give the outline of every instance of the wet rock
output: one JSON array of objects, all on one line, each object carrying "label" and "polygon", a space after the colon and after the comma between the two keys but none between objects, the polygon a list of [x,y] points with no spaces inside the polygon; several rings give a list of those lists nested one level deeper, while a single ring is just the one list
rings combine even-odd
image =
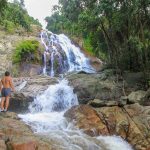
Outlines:
[{"label": "wet rock", "polygon": [[148,119],[150,115],[149,114],[149,107],[144,107],[139,105],[139,104],[136,104],[132,105],[127,105],[121,108],[117,107],[118,106],[112,107],[105,107],[98,109],[96,109],[98,113],[103,114],[103,116],[110,133],[112,134],[119,135],[133,145],[133,147],[137,150],[145,150],[150,146],[150,142],[149,138],[150,136],[149,127],[149,123]]},{"label": "wet rock", "polygon": [[16,150],[51,150],[52,148],[52,143],[45,138],[44,139],[39,135],[35,135],[29,127],[30,126],[25,125],[25,123],[18,119],[17,114],[9,112],[4,112],[6,113],[0,113],[0,149],[3,150],[7,149]]},{"label": "wet rock", "polygon": [[14,150],[36,150],[37,149],[37,145],[36,142],[32,141],[30,141],[26,143],[25,142],[23,143],[9,143],[11,148]]},{"label": "wet rock", "polygon": [[75,124],[78,128],[83,129],[86,134],[87,132],[87,134],[92,136],[103,135],[108,135],[108,130],[104,123],[103,124],[103,120],[100,118],[99,117],[95,110],[94,110],[90,107],[86,105],[81,105],[79,106],[75,106],[71,108],[71,109],[66,112],[64,116],[70,121],[71,121],[75,120]]},{"label": "wet rock", "polygon": [[29,104],[33,101],[36,96],[41,94],[42,93],[51,85],[58,83],[58,80],[55,78],[46,77],[42,76],[34,76],[36,77],[22,78],[14,78],[14,82],[16,89],[15,93],[12,94],[10,104],[9,110],[21,113],[22,112],[26,112],[28,109]]},{"label": "wet rock", "polygon": [[106,134],[113,135],[118,135],[129,142],[133,147],[136,150],[147,150],[150,146],[150,127],[149,121],[150,115],[150,106],[144,107],[146,106],[142,106],[137,103],[132,105],[127,105],[123,107],[114,106],[112,107],[106,107],[96,108],[95,110],[91,107],[89,107],[86,105],[75,106],[73,107],[65,113],[65,117],[67,117],[68,121],[72,121],[74,120],[75,125],[89,135],[94,136],[99,134],[100,135],[108,135]]}]

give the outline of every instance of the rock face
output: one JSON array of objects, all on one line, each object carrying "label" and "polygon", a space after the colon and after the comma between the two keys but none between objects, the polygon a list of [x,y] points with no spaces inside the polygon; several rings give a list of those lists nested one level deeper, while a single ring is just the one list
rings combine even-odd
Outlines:
[{"label": "rock face", "polygon": [[[127,104],[131,104],[138,103],[144,105],[149,105],[149,90],[147,91],[138,91],[132,92],[126,87],[123,88],[123,83],[122,81],[116,82],[116,78],[112,76],[113,77],[111,77],[105,73],[101,72],[103,73],[88,75],[90,74],[82,74],[84,73],[65,76],[69,80],[69,84],[74,88],[74,93],[76,93],[80,104],[88,104],[96,108],[108,106],[108,107],[113,106],[124,106]],[[16,86],[17,92],[15,92],[12,98],[11,106],[11,110],[17,110],[17,108],[20,112],[20,106],[24,112],[25,111],[29,103],[35,98],[37,94],[41,94],[43,91],[47,89],[49,85],[58,83],[58,82],[57,78],[53,78],[41,76],[34,76],[36,77],[22,78],[18,78],[14,79],[15,84]],[[124,94],[126,93],[127,95]]]},{"label": "rock face", "polygon": [[14,50],[17,43],[23,40],[41,40],[37,37],[32,35],[29,36],[25,35],[23,36],[15,34],[13,35],[9,35],[4,32],[0,31],[0,76],[2,76],[5,71],[8,70],[12,70],[12,55]]},{"label": "rock face", "polygon": [[6,113],[0,113],[0,121],[1,119],[0,128],[0,150],[38,150],[52,150],[52,143],[49,141],[45,139],[43,142],[40,137],[34,134],[33,133],[30,128],[21,121],[19,119],[15,113],[12,113],[8,112]]},{"label": "rock face", "polygon": [[120,99],[123,94],[122,85],[121,83],[115,83],[114,80],[110,79],[107,79],[107,75],[102,73],[98,74],[89,75],[85,74],[76,74],[69,77],[68,76],[68,81],[69,79],[70,83],[74,88],[74,92],[77,93],[80,105],[81,104],[86,104],[91,100],[97,99],[97,101],[103,102],[103,103],[99,105],[106,106],[107,106],[107,102],[110,101],[115,101],[114,105],[118,105],[120,103]]},{"label": "rock face", "polygon": [[78,122],[75,122],[75,125],[80,129],[84,129],[84,132],[90,135],[91,136],[104,135],[108,135],[108,133],[109,133],[107,128],[104,123],[99,116],[95,110],[94,110],[90,107],[86,105],[82,105],[78,106],[75,106],[70,109],[70,110],[65,113],[65,117],[68,118],[69,121],[73,121],[74,120]]},{"label": "rock face", "polygon": [[118,107],[119,106],[98,108],[94,111],[93,108],[86,105],[75,106],[73,107],[65,113],[65,117],[67,117],[68,121],[72,121],[74,120],[76,126],[83,130],[87,134],[92,136],[97,135],[118,135],[120,136],[129,142],[137,150],[148,150],[150,147],[150,130],[149,124],[150,126],[149,120],[150,114],[149,116],[150,107],[145,107],[141,106],[138,104],[134,104],[132,105],[128,105],[122,108]]},{"label": "rock face", "polygon": [[70,81],[70,85],[74,87],[74,92],[77,94],[78,98],[80,104],[89,104],[94,107],[114,106],[123,106],[127,104],[131,104],[138,103],[142,105],[150,105],[149,101],[150,95],[150,90],[146,91],[142,90],[139,90],[143,81],[141,76],[137,77],[136,78],[133,82],[135,84],[131,86],[128,82],[131,80],[127,78],[124,81],[121,77],[114,76],[113,72],[109,71],[108,69],[97,74],[84,74],[82,73],[69,76],[68,79]]}]

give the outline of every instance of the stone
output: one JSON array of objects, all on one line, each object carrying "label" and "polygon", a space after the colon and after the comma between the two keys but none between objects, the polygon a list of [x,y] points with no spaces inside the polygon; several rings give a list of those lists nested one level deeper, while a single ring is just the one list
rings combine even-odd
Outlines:
[{"label": "stone", "polygon": [[88,104],[96,108],[98,107],[111,106],[118,106],[118,102],[116,101],[107,101],[96,99],[93,100],[88,103]]},{"label": "stone", "polygon": [[119,103],[119,105],[123,106],[127,104],[128,97],[126,96],[121,96]]},{"label": "stone", "polygon": [[146,92],[147,91],[137,90],[139,91],[131,92],[128,96],[128,102],[131,103],[142,103],[144,96],[145,98]]},{"label": "stone", "polygon": [[94,107],[101,107],[106,106],[105,102],[99,99],[95,99],[90,101],[89,102],[88,104]]},{"label": "stone", "polygon": [[104,121],[100,118],[99,117],[95,110],[91,109],[93,108],[86,105],[78,105],[80,106],[75,106],[73,107],[64,114],[65,117],[70,121],[71,121],[75,120],[75,124],[79,129],[83,129],[84,132],[91,136],[104,135],[108,135],[109,133],[108,134],[108,130],[107,128],[103,122]]},{"label": "stone", "polygon": [[26,143],[20,143],[16,144],[18,143],[12,144],[11,145],[12,149],[15,150],[36,150],[37,149],[37,145],[36,142],[32,141],[30,141]]},{"label": "stone", "polygon": [[0,150],[7,150],[6,143],[5,145],[5,141],[1,140],[0,141]]},{"label": "stone", "polygon": [[77,94],[79,101],[80,104],[86,104],[90,101],[95,99],[99,99],[105,103],[106,103],[109,101],[119,101],[121,97],[123,94],[120,83],[115,83],[113,79],[109,79],[103,80],[103,74],[94,74],[90,75],[86,74],[74,74],[76,75],[72,75],[68,77],[67,77],[69,81],[70,85],[74,87],[74,92]]},{"label": "stone", "polygon": [[149,126],[150,110],[150,106],[142,106],[137,103],[130,105],[126,105],[122,107],[115,106],[109,107],[102,107],[93,109],[93,108],[86,105],[84,105],[74,106],[65,113],[65,116],[69,122],[70,122],[74,121],[75,126],[82,130],[87,134],[91,136],[104,135],[117,135],[128,141],[136,150],[147,150],[150,146],[150,131]]},{"label": "stone", "polygon": [[96,109],[98,113],[102,114],[110,134],[115,135],[113,134],[118,135],[125,139],[137,149],[135,150],[142,150],[140,149],[146,150],[147,147],[149,147],[150,143],[148,140],[148,139],[150,135],[148,121],[146,118],[149,118],[149,113],[148,108],[139,105],[138,103],[131,105],[125,105],[125,106],[120,108],[120,107],[117,106],[113,107],[108,107],[98,108]]},{"label": "stone", "polygon": [[[28,125],[27,125],[22,121],[18,118],[17,119],[17,114],[9,112],[5,112],[7,113],[0,113],[0,150],[8,150],[6,149],[17,150],[52,150],[52,145],[53,143],[46,138],[43,138],[38,135],[34,134]],[[54,148],[55,150],[55,147]]]}]

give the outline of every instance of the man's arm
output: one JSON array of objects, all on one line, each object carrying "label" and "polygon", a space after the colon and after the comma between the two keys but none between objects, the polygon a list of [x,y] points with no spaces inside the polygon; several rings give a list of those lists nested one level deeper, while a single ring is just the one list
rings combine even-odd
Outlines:
[{"label": "man's arm", "polygon": [[13,86],[12,78],[10,78],[10,88],[11,86],[13,93],[15,91],[14,84]]}]

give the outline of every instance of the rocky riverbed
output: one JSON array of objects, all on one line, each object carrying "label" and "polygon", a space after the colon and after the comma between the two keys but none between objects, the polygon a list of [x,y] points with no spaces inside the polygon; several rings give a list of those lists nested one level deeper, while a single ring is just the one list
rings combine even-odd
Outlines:
[{"label": "rocky riverbed", "polygon": [[[120,136],[131,144],[135,150],[150,150],[150,127],[149,121],[150,115],[150,107],[148,104],[150,94],[149,90],[146,91],[137,89],[137,86],[131,86],[128,84],[128,80],[124,80],[124,84],[121,79],[117,81],[117,78],[106,71],[97,74],[93,74],[91,75],[82,73],[78,74],[68,75],[65,77],[69,80],[69,84],[74,87],[74,92],[77,93],[79,104],[78,106],[74,106],[65,113],[65,116],[69,122],[75,121],[75,126],[83,131],[90,136],[107,135],[118,135]],[[8,149],[10,146],[12,150],[25,150],[29,148],[29,150],[41,149],[43,150],[52,149],[53,145],[51,142],[40,136],[33,133],[31,129],[20,120],[16,114],[11,112],[23,113],[27,112],[29,105],[37,95],[43,93],[43,91],[47,89],[49,85],[53,85],[58,83],[58,78],[54,78],[39,76],[24,78],[19,78],[13,79],[17,90],[12,96],[10,107],[10,112],[0,114],[1,121],[0,128],[0,145],[2,150]],[[136,81],[138,86],[140,84],[139,79]],[[56,150],[60,148],[55,148]]]}]

